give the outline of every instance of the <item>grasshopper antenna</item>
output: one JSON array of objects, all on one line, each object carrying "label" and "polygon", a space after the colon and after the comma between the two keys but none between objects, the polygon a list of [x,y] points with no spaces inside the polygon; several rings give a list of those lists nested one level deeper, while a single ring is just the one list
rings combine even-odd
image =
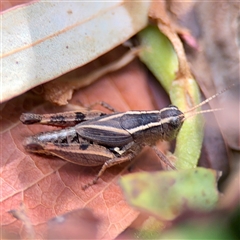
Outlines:
[{"label": "grasshopper antenna", "polygon": [[[212,109],[204,110],[192,113],[192,114],[185,117],[183,113],[184,118],[182,119],[182,123],[183,122],[187,119],[195,116],[199,114],[205,113],[209,113],[218,111],[222,111],[224,109],[222,108],[215,108],[217,109]],[[189,112],[188,110],[187,112]],[[195,107],[194,108],[195,110]]]},{"label": "grasshopper antenna", "polygon": [[[184,115],[186,113],[188,113],[194,110],[203,105],[204,105],[209,102],[213,99],[225,92],[234,86],[236,85],[234,84],[231,85],[224,89],[212,96],[205,100],[199,104],[195,106],[189,110],[185,112],[184,111]],[[218,111],[221,109],[217,109],[215,110],[213,109],[212,113],[213,111]],[[203,113],[203,111],[199,111],[201,112],[197,112],[199,113]],[[205,110],[208,111],[210,110]]]}]

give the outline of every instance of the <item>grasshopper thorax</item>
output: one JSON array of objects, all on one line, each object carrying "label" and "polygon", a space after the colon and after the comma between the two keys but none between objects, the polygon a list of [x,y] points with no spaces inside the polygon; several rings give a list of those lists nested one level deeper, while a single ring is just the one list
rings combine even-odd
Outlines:
[{"label": "grasshopper thorax", "polygon": [[147,142],[151,145],[156,143],[159,140],[163,140],[170,141],[176,137],[182,125],[184,117],[184,114],[175,106],[170,105],[170,106],[163,109],[159,111],[130,111],[124,114],[121,118],[121,127],[130,133],[134,140],[139,143]]}]

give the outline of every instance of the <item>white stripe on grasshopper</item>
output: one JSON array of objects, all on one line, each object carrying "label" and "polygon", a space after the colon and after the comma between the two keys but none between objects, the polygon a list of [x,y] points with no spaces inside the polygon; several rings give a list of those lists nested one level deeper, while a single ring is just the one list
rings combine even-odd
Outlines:
[{"label": "white stripe on grasshopper", "polygon": [[137,128],[129,129],[125,129],[131,134],[133,134],[139,131],[142,131],[148,129],[152,127],[155,127],[160,126],[166,123],[170,123],[168,122],[172,119],[175,119],[179,117],[177,116],[172,116],[167,118],[160,120],[162,121],[149,123],[148,124],[136,127]]},{"label": "white stripe on grasshopper", "polygon": [[88,128],[95,129],[104,130],[112,132],[116,132],[117,131],[119,133],[126,134],[124,135],[129,135],[126,131],[126,130],[119,128],[107,126],[97,125],[82,125],[84,126],[79,125],[77,129],[77,131],[80,129],[84,129]]}]

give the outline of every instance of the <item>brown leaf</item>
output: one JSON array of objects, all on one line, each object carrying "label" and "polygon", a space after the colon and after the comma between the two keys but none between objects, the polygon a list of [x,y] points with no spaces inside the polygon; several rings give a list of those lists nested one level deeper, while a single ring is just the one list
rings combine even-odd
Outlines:
[{"label": "brown leaf", "polygon": [[[136,57],[140,50],[136,48],[131,50],[127,52],[123,47],[118,47],[113,50],[92,62],[83,66],[75,71],[71,72],[53,80],[42,85],[42,94],[45,99],[53,103],[60,105],[66,105],[72,97],[73,91],[84,87],[88,86],[97,80],[102,76],[106,75],[107,73],[115,71],[122,68],[130,62]],[[105,64],[101,64],[103,61]]]},{"label": "brown leaf", "polygon": [[[84,191],[80,188],[85,184],[91,181],[100,169],[99,167],[94,168],[79,166],[66,162],[54,157],[49,157],[31,154],[26,152],[22,145],[23,139],[27,136],[40,132],[53,129],[54,127],[34,125],[27,126],[20,123],[17,119],[23,111],[43,113],[58,112],[67,108],[54,107],[49,104],[39,104],[39,100],[25,94],[2,105],[2,117],[1,122],[2,126],[1,137],[2,154],[1,155],[1,177],[2,185],[1,204],[2,224],[5,230],[20,234],[22,238],[27,237],[24,228],[23,223],[11,216],[8,211],[12,209],[17,209],[22,202],[25,205],[27,214],[34,228],[37,238],[42,238],[46,232],[46,221],[51,218],[79,208],[87,208],[91,209],[95,217],[99,219],[97,238],[113,238],[125,229],[136,217],[138,213],[128,206],[124,199],[117,182],[119,175],[127,172],[126,167],[128,163],[113,167],[107,170],[97,184]],[[82,103],[87,105],[100,100],[107,102],[120,111],[124,111],[128,109],[154,109],[152,102],[147,80],[144,72],[136,61],[125,68],[104,77],[89,87],[76,92],[71,103],[76,104]],[[151,155],[142,154],[142,162],[147,162],[148,170],[152,165],[155,169],[159,169],[159,161],[152,152]],[[139,168],[141,160],[135,165]],[[132,171],[138,170],[133,166]],[[150,164],[155,162],[155,166]]]},{"label": "brown leaf", "polygon": [[[206,97],[209,97],[234,83],[235,83],[235,87],[231,88],[225,93],[219,96],[218,99],[224,109],[223,114],[217,114],[217,120],[227,143],[233,148],[239,150],[240,146],[239,111],[239,53],[239,33],[238,25],[239,7],[239,3],[228,1],[223,1],[218,4],[210,1],[208,2],[196,2],[192,8],[187,14],[179,15],[179,20],[184,27],[188,27],[197,40],[202,51],[197,52],[187,49],[189,62],[191,62],[191,70],[196,77],[200,86]],[[215,100],[209,103],[212,108],[220,107]]]},{"label": "brown leaf", "polygon": [[222,134],[221,134],[219,126],[213,113],[209,114],[205,114],[204,118],[205,118],[204,138],[203,145],[198,165],[208,168],[211,168],[217,170],[221,172],[221,175],[220,182],[223,182],[225,180],[229,173],[230,169],[229,154],[228,149],[224,141]]},{"label": "brown leaf", "polygon": [[11,0],[7,0],[2,2],[1,1],[0,10],[1,12],[11,8],[18,5],[26,3],[26,4],[34,0],[21,0],[17,1]]}]

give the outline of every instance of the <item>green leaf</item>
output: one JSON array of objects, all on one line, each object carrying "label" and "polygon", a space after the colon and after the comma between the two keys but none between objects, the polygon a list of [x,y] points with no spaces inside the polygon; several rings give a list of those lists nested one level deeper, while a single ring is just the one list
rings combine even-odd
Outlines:
[{"label": "green leaf", "polygon": [[169,91],[171,87],[172,82],[175,78],[178,71],[178,59],[174,49],[171,43],[165,35],[160,32],[156,26],[149,26],[141,31],[138,35],[143,50],[141,51],[139,56],[142,62],[144,62],[167,91]]},{"label": "green leaf", "polygon": [[[197,166],[198,160],[200,156],[202,146],[203,138],[203,120],[202,116],[198,114],[199,115],[186,119],[176,139],[176,145],[174,153],[176,160],[175,165],[177,169],[185,169],[194,168]],[[185,111],[194,106],[200,103],[200,94],[199,89],[194,79],[190,79],[175,81],[171,88],[170,95],[171,100],[172,104],[178,106],[181,111]]]},{"label": "green leaf", "polygon": [[217,176],[216,171],[203,168],[198,168],[194,169],[190,169],[177,171],[159,172],[152,172],[150,173],[144,172],[126,175],[120,179],[120,183],[126,198],[129,203],[137,208],[150,213],[163,219],[169,220],[173,219],[181,213],[184,209],[197,210],[210,210],[214,208],[218,200],[218,192],[216,187],[217,181],[216,183]]},{"label": "green leaf", "polygon": [[[179,68],[177,55],[171,43],[167,37],[161,33],[156,26],[149,26],[138,34],[143,50],[140,54],[140,58],[147,66],[166,90],[169,93],[172,104],[177,106],[183,112],[198,104],[201,100],[200,96],[200,92],[195,80],[190,76],[183,76],[177,79],[175,78]],[[196,167],[200,156],[203,138],[203,125],[201,115],[186,120],[176,139],[176,148],[174,154],[176,160],[175,164],[177,169],[187,169]]]}]

